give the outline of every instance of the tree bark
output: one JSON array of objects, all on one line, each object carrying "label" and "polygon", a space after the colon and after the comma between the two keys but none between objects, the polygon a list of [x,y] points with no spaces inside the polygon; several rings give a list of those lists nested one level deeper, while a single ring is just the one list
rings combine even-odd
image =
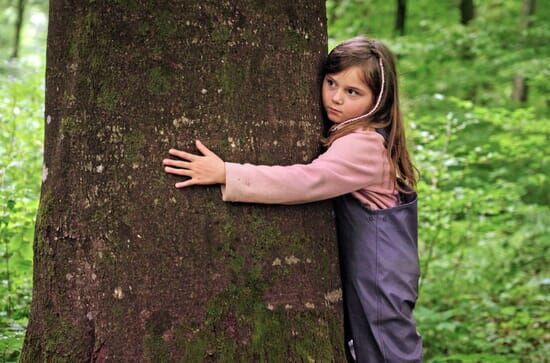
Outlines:
[{"label": "tree bark", "polygon": [[527,79],[523,76],[519,75],[515,75],[513,79],[512,97],[511,95],[512,100],[516,102],[523,103],[527,101],[528,97],[528,92]]},{"label": "tree bark", "polygon": [[473,0],[461,0],[460,3],[461,24],[466,25],[472,20],[474,19],[475,15],[475,8]]},{"label": "tree bark", "polygon": [[219,187],[173,188],[178,178],[164,173],[162,163],[170,146],[192,151],[197,137],[225,160],[269,164],[291,164],[311,161],[319,151],[318,141],[323,127],[319,110],[317,68],[326,53],[326,22],[324,0],[268,1],[263,0],[162,2],[158,1],[127,1],[91,2],[51,0],[47,55],[44,168],[40,205],[36,221],[34,249],[33,301],[21,362],[120,362],[343,361],[343,339],[335,231],[330,202],[300,206],[267,206],[221,202]]},{"label": "tree bark", "polygon": [[397,0],[395,31],[396,33],[401,36],[405,34],[406,10],[406,0]]},{"label": "tree bark", "polygon": [[12,53],[11,58],[17,58],[19,54],[20,43],[21,33],[23,23],[23,19],[25,6],[25,0],[18,0],[17,5],[17,16],[15,26],[14,44]]},{"label": "tree bark", "polygon": [[[513,79],[512,92],[511,97],[513,101],[520,103],[525,103],[528,99],[528,80],[525,76],[520,74],[516,74]],[[525,35],[527,31],[532,24],[532,18],[535,13],[536,1],[534,0],[523,0],[522,4],[522,8],[520,20],[520,28],[523,34]]]},{"label": "tree bark", "polygon": [[521,30],[524,31],[528,30],[529,28],[532,24],[532,18],[535,13],[536,5],[536,0],[523,0],[522,4],[521,21]]}]

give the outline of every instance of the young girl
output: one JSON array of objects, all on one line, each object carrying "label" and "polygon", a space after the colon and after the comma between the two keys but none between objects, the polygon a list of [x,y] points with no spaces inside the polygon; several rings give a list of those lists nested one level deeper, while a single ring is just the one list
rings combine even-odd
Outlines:
[{"label": "young girl", "polygon": [[380,42],[361,37],[356,37],[342,43],[333,49],[326,59],[323,70],[322,98],[325,115],[333,124],[327,138],[322,140],[327,150],[311,163],[286,166],[265,166],[225,162],[197,140],[197,148],[204,155],[196,155],[173,149],[168,153],[183,160],[163,159],[166,173],[191,177],[187,180],[176,183],[176,189],[194,185],[221,184],[223,201],[231,201],[278,204],[296,204],[334,198],[337,225],[344,308],[346,353],[348,361],[369,362],[420,362],[422,358],[422,343],[412,315],[417,296],[419,269],[417,249],[417,225],[416,176],[407,149],[403,124],[399,106],[398,87],[394,59],[387,47]]}]

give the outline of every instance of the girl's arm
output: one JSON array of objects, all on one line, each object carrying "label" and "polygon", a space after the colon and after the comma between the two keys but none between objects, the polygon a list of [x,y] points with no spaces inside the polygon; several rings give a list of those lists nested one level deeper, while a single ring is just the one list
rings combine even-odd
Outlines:
[{"label": "girl's arm", "polygon": [[[336,140],[327,151],[309,164],[298,164],[287,166],[266,166],[247,164],[225,163],[200,143],[196,145],[205,156],[199,156],[178,151],[170,153],[189,161],[183,162],[171,160],[172,165],[184,167],[178,173],[171,169],[166,171],[175,174],[189,176],[193,179],[176,184],[176,188],[197,184],[222,184],[222,196],[224,201],[233,201],[278,204],[298,204],[327,199],[374,185],[382,184],[388,177],[389,165],[385,150],[383,137],[375,132],[367,131],[348,134]],[[183,163],[177,165],[173,162]]]}]

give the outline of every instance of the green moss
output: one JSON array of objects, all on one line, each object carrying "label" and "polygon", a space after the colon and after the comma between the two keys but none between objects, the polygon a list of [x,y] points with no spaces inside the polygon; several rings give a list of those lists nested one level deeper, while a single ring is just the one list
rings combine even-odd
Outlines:
[{"label": "green moss", "polygon": [[151,362],[170,362],[170,356],[168,346],[161,336],[155,335],[146,335],[143,340],[144,357]]},{"label": "green moss", "polygon": [[196,328],[185,324],[176,328],[174,342],[176,348],[182,352],[182,357],[180,361],[182,363],[196,363],[203,362],[206,351],[208,347],[208,340],[205,334],[200,333],[194,336],[191,342],[188,338],[188,336],[192,335]]},{"label": "green moss", "polygon": [[[328,322],[322,319],[314,319],[312,315],[303,312],[296,314],[291,324],[291,328],[294,332],[295,336],[293,343],[292,349],[295,355],[300,357],[304,361],[318,361],[324,357],[330,357],[333,353],[333,348],[331,342],[331,336]],[[323,342],[326,344],[319,344],[319,342]]]},{"label": "green moss", "polygon": [[159,67],[154,67],[149,73],[147,87],[148,90],[151,95],[162,95],[166,94],[170,91],[172,86],[170,82],[169,73],[165,70]]},{"label": "green moss", "polygon": [[289,320],[288,313],[281,308],[271,311],[260,305],[256,305],[252,316],[254,328],[251,339],[252,352],[263,361],[283,361],[289,357],[305,362],[315,361],[320,362],[333,361],[336,354],[334,348],[339,346],[342,332],[335,314],[330,314],[328,319],[316,316],[314,312],[294,312]]},{"label": "green moss", "polygon": [[81,57],[81,52],[82,44],[84,40],[83,38],[87,38],[83,34],[86,30],[86,25],[87,21],[86,20],[90,14],[89,13],[87,17],[82,20],[80,24],[79,23],[73,33],[72,31],[69,46],[69,54],[70,58],[75,59]]},{"label": "green moss", "polygon": [[[246,317],[250,315],[250,307],[260,304],[265,286],[259,282],[257,277],[246,271],[242,271],[241,275],[242,281],[239,282],[239,286],[230,283],[226,290],[212,298],[206,306],[207,316],[203,325],[199,327],[198,331],[186,326],[178,328],[178,347],[184,351],[185,362],[202,362],[207,353],[214,355],[216,361],[225,362],[235,361],[238,353],[242,351],[228,329],[228,325],[233,325],[233,332],[251,324]],[[189,340],[184,336],[189,333],[194,330],[194,336]]]},{"label": "green moss", "polygon": [[192,342],[194,343],[187,346],[189,348],[185,352],[184,358],[181,362],[199,363],[204,361],[204,359],[208,345],[208,338],[204,335],[200,335]]},{"label": "green moss", "polygon": [[99,207],[95,207],[93,211],[93,213],[91,217],[91,221],[94,226],[99,226],[104,225],[107,220],[109,219],[109,215],[108,211],[104,210]]},{"label": "green moss", "polygon": [[279,247],[283,243],[282,234],[278,225],[265,219],[260,213],[256,212],[251,215],[251,220],[248,224],[254,238],[252,254],[256,261],[259,262],[264,261],[265,257],[271,255],[273,250]]},{"label": "green moss", "polygon": [[55,205],[53,196],[51,192],[45,190],[41,195],[39,206],[36,218],[36,229],[37,233],[40,233],[46,225],[46,220],[53,211]]},{"label": "green moss", "polygon": [[232,338],[224,334],[216,335],[211,331],[201,331],[193,338],[191,342],[186,342],[183,356],[180,362],[191,363],[197,363],[204,362],[207,355],[216,362],[232,362],[236,361],[237,354],[239,348],[237,342]]},{"label": "green moss", "polygon": [[[26,341],[22,349],[20,357],[18,363],[28,363],[41,362],[45,361],[44,353],[38,344],[34,344],[29,341]],[[36,337],[32,337],[33,341],[34,342],[36,341]]]},{"label": "green moss", "polygon": [[74,354],[79,354],[77,352],[70,350],[70,347],[78,347],[82,337],[78,336],[79,329],[61,317],[51,312],[45,312],[44,318],[45,322],[44,345],[45,355],[50,359],[54,359],[47,361],[58,362],[72,362],[75,358]]},{"label": "green moss", "polygon": [[146,138],[144,132],[139,130],[132,130],[124,135],[123,144],[124,142],[124,153],[127,161],[130,162],[138,160],[140,155],[142,155],[144,147],[146,146]]},{"label": "green moss", "polygon": [[170,329],[173,319],[173,318],[169,312],[164,310],[155,311],[148,320],[145,327],[146,331],[146,334],[144,338],[144,355],[152,362],[168,362],[170,357],[168,345],[162,337],[165,331]]},{"label": "green moss", "polygon": [[211,200],[209,200],[204,204],[204,208],[210,212],[210,213],[214,213],[216,212],[218,207],[216,203]]},{"label": "green moss", "polygon": [[139,36],[146,37],[149,33],[151,29],[150,25],[146,22],[140,22],[137,28]]},{"label": "green moss", "polygon": [[305,35],[301,34],[297,29],[291,28],[286,31],[284,40],[285,46],[289,49],[293,51],[299,51],[304,49],[308,49],[308,41],[305,37]]},{"label": "green moss", "polygon": [[69,46],[69,56],[71,59],[75,59],[78,58],[79,54],[79,43],[75,36],[74,35],[71,39]]},{"label": "green moss", "polygon": [[[208,355],[215,361],[225,362],[238,361],[281,362],[290,360],[307,362],[313,360],[321,362],[334,361],[334,347],[339,347],[342,332],[337,316],[329,311],[327,320],[316,311],[290,312],[281,307],[270,311],[262,298],[267,287],[261,276],[261,271],[243,266],[237,282],[229,284],[225,290],[211,299],[207,305],[207,316],[205,322],[199,327],[183,326],[177,329],[176,340],[177,347],[184,352],[183,362],[203,362]],[[227,328],[231,323],[234,331],[246,332],[245,340],[236,341]]]},{"label": "green moss", "polygon": [[[334,361],[339,355],[334,352],[334,347],[339,347],[342,333],[337,314],[327,311],[332,320],[322,318],[320,314],[324,309],[299,312],[292,310],[287,311],[282,305],[273,310],[268,309],[264,296],[269,286],[265,274],[264,267],[268,261],[280,248],[285,237],[279,226],[281,220],[268,220],[262,211],[254,211],[237,224],[229,213],[220,213],[220,207],[217,203],[210,201],[205,203],[205,212],[212,216],[213,220],[219,220],[223,240],[216,252],[219,258],[227,259],[232,272],[232,280],[223,291],[209,300],[206,306],[206,318],[203,323],[195,327],[183,326],[176,329],[176,347],[183,355],[182,362],[201,362],[208,360],[224,362],[241,361],[273,362],[290,360],[307,362],[314,360],[320,362]],[[246,250],[244,256],[236,246],[238,242],[238,227],[242,223],[250,228],[254,236],[253,247]],[[304,235],[293,237],[290,243],[292,251],[306,251],[311,242]],[[287,268],[287,272],[293,270],[284,264],[277,271]],[[239,338],[235,338],[235,334],[239,334]]]},{"label": "green moss", "polygon": [[175,345],[182,353],[182,358],[179,362],[192,363],[196,362],[199,363],[205,361],[205,356],[212,356],[216,361],[223,362],[230,362],[235,361],[235,356],[238,347],[236,342],[222,331],[221,324],[215,324],[222,317],[217,314],[221,311],[217,310],[208,312],[211,314],[203,327],[196,329],[186,326],[181,326],[176,329],[175,340]]},{"label": "green moss", "polygon": [[100,90],[99,94],[97,96],[97,102],[98,106],[109,111],[114,111],[118,102],[118,94],[116,91],[105,85],[103,85]]},{"label": "green moss", "polygon": [[226,25],[221,24],[217,24],[215,28],[211,34],[211,37],[215,45],[216,44],[225,44],[230,40],[232,31],[232,28]]},{"label": "green moss", "polygon": [[171,12],[167,11],[163,11],[158,13],[154,16],[154,20],[156,31],[156,35],[155,33],[156,38],[160,41],[165,40],[176,33],[177,29],[173,20],[175,16]]},{"label": "green moss", "polygon": [[77,117],[65,116],[67,117],[62,117],[60,121],[60,127],[59,132],[62,137],[67,137],[65,136],[71,137],[79,134],[83,131],[81,126],[82,126],[80,121]]},{"label": "green moss", "polygon": [[239,255],[235,254],[231,256],[230,265],[231,270],[233,274],[233,276],[238,276],[241,272],[243,268],[245,262],[243,257]]},{"label": "green moss", "polygon": [[246,66],[242,64],[235,64],[230,62],[226,60],[225,62],[218,72],[216,77],[223,90],[227,96],[236,96],[243,86],[245,81],[246,73]]},{"label": "green moss", "polygon": [[251,337],[251,348],[254,355],[259,357],[261,362],[273,361],[278,362],[283,362],[289,355],[285,353],[292,333],[285,328],[285,320],[280,311],[270,311],[266,309],[265,305],[257,303],[253,308],[254,309],[251,317],[253,329]]},{"label": "green moss", "polygon": [[238,346],[236,342],[230,337],[223,337],[216,340],[217,345],[216,350],[220,362],[236,362],[236,355],[238,350]]},{"label": "green moss", "polygon": [[234,239],[236,234],[235,230],[234,223],[233,221],[226,221],[223,225],[222,227],[224,235],[227,239],[232,240]]},{"label": "green moss", "polygon": [[[140,10],[140,4],[138,1],[134,0],[113,0],[113,4],[123,9],[120,10],[124,10],[130,12],[134,12]],[[147,2],[144,3],[147,4]]]},{"label": "green moss", "polygon": [[65,90],[63,94],[63,102],[67,105],[71,105],[75,103],[76,102],[76,98],[69,90]]},{"label": "green moss", "polygon": [[286,246],[287,246],[297,255],[306,256],[311,253],[311,248],[314,244],[312,242],[310,237],[303,233],[295,232],[287,237],[287,242]]},{"label": "green moss", "polygon": [[[231,150],[231,145],[227,139],[225,138],[223,138],[218,141],[218,145],[217,149],[219,150],[223,150],[227,151]],[[224,126],[227,127],[227,124]]]},{"label": "green moss", "polygon": [[94,47],[90,47],[91,37],[94,33],[94,29],[97,29],[97,24],[99,19],[95,12],[89,11],[82,19],[76,28],[72,35],[69,46],[69,53],[70,57],[74,59],[79,58],[83,59],[87,57],[87,54],[83,54],[83,52],[87,52],[88,49]]},{"label": "green moss", "polygon": [[121,305],[116,302],[114,302],[112,306],[111,304],[111,315],[114,317],[119,318],[123,318],[125,314],[124,315],[124,311]]}]

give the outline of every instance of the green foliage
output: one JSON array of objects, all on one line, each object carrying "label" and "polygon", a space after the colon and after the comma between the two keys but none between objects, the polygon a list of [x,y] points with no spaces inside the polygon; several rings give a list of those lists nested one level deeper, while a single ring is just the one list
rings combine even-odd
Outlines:
[{"label": "green foliage", "polygon": [[32,246],[35,216],[40,186],[42,155],[42,138],[43,70],[24,72],[21,67],[21,78],[5,77],[0,85],[0,125],[0,199],[0,278],[2,282],[0,289],[0,358],[4,353],[8,356],[18,346],[23,335],[27,319],[31,288],[32,266]]},{"label": "green foliage", "polygon": [[[23,33],[20,53],[22,57],[16,60],[8,60],[7,56],[11,54],[11,38],[3,38],[13,31],[6,25],[11,23],[2,23],[1,34],[0,52],[3,56],[0,60],[0,302],[0,361],[15,362],[19,354],[25,332],[30,304],[32,276],[32,247],[35,217],[38,201],[42,171],[44,80],[44,69],[43,62],[45,33],[36,37],[37,32],[44,31],[45,19],[42,10],[38,11],[34,6],[27,8],[28,19],[34,15],[31,25],[35,27]],[[14,8],[2,7],[0,11],[0,17],[12,20]],[[35,37],[31,43],[30,37]]]},{"label": "green foliage", "polygon": [[[456,112],[444,115],[413,116],[415,128],[410,133],[416,143],[418,165],[423,173],[423,181],[419,189],[423,205],[420,212],[420,236],[423,273],[421,296],[416,314],[421,332],[425,338],[427,357],[445,356],[450,353],[457,354],[451,361],[467,362],[468,353],[479,362],[493,355],[522,358],[526,356],[539,357],[545,348],[545,333],[550,323],[545,307],[548,300],[547,276],[550,259],[546,251],[550,237],[550,212],[546,195],[550,188],[547,174],[550,150],[547,140],[550,135],[549,119],[536,119],[533,113],[523,109],[511,110],[496,108],[474,107],[471,103],[455,100],[448,103]],[[533,196],[532,190],[540,191],[542,199]],[[484,358],[476,358],[480,354],[485,354]]]}]

